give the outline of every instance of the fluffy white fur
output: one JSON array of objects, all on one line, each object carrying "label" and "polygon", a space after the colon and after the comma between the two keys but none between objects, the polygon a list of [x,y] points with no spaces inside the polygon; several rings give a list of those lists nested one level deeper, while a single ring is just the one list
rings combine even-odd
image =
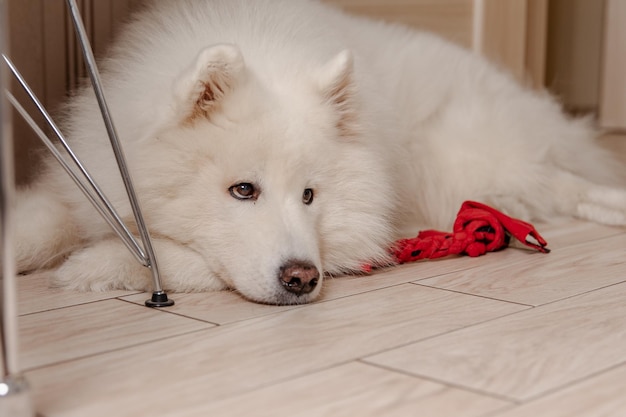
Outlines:
[{"label": "fluffy white fur", "polygon": [[[321,282],[310,293],[295,295],[278,282],[279,270],[290,260],[303,261],[330,275],[357,270],[363,262],[388,262],[387,250],[395,239],[415,235],[422,227],[449,229],[461,202],[471,198],[530,221],[568,215],[614,225],[626,225],[626,190],[611,186],[617,167],[595,143],[588,122],[565,117],[558,104],[546,94],[527,91],[479,57],[430,34],[351,16],[310,0],[162,0],[135,17],[101,65],[104,87],[160,261],[165,288],[177,291],[199,291],[232,288],[254,301],[277,303],[306,303],[320,294]],[[150,272],[136,261],[54,161],[49,161],[38,182],[19,194],[17,263],[21,272],[56,265],[55,284],[70,288],[86,290],[151,289]],[[132,217],[92,91],[84,88],[69,102],[64,128],[72,145],[125,220]],[[258,199],[240,200],[229,192],[231,185],[254,184]],[[312,204],[302,202],[304,189],[315,191]]]}]

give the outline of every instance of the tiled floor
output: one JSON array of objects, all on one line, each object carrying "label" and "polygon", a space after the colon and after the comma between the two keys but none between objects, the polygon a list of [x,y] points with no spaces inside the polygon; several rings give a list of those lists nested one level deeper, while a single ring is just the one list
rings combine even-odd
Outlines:
[{"label": "tiled floor", "polygon": [[277,307],[250,303],[229,292],[175,295],[176,306],[156,311],[142,306],[148,295],[129,293],[80,294],[47,289],[46,274],[19,277],[22,364],[34,390],[35,405],[41,416],[117,416],[322,416],[553,417],[626,416],[626,230],[573,221],[537,226],[554,250],[547,255],[512,248],[477,258],[452,258],[401,266],[361,277],[344,277],[327,281],[321,301],[305,306]]}]

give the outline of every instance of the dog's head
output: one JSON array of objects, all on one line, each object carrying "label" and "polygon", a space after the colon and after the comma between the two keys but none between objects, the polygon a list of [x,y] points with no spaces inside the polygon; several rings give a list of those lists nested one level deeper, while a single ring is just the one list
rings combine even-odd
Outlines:
[{"label": "dog's head", "polygon": [[341,52],[324,65],[298,77],[269,77],[246,65],[238,48],[231,45],[218,45],[203,50],[194,63],[176,82],[171,110],[174,123],[159,132],[156,139],[168,166],[152,166],[152,183],[159,182],[155,192],[161,194],[152,210],[158,216],[150,221],[158,232],[186,245],[201,254],[212,274],[251,300],[275,304],[306,303],[318,296],[325,276],[357,270],[365,263],[385,263],[393,234],[390,228],[394,199],[385,149],[370,136],[362,118],[350,52]]}]

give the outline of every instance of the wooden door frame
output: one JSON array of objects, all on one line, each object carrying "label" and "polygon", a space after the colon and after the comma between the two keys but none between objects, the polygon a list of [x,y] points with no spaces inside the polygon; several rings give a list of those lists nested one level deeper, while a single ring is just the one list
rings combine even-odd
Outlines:
[{"label": "wooden door frame", "polygon": [[472,46],[473,50],[484,55],[500,66],[507,69],[519,80],[525,84],[537,88],[544,88],[545,74],[545,59],[547,39],[548,0],[474,0],[473,21],[473,35]]},{"label": "wooden door frame", "polygon": [[614,130],[626,131],[626,3],[622,0],[607,0],[605,7],[605,18],[603,58],[601,73],[599,113],[599,123],[602,128]]}]

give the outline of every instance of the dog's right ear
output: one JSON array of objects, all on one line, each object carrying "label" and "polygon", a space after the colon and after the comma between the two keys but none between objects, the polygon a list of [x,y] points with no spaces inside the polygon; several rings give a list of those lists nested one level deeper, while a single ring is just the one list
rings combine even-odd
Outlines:
[{"label": "dog's right ear", "polygon": [[227,44],[219,44],[205,49],[201,51],[193,65],[184,72],[174,85],[175,111],[180,123],[190,123],[201,117],[209,118],[212,112],[218,109],[221,101],[226,94],[233,89],[238,80],[242,76],[245,65],[240,51],[235,45]]},{"label": "dog's right ear", "polygon": [[347,137],[354,135],[359,130],[354,100],[355,93],[354,72],[353,56],[350,51],[345,50],[340,52],[325,65],[318,74],[318,85],[325,101],[333,106],[338,117],[336,125],[341,135]]}]

